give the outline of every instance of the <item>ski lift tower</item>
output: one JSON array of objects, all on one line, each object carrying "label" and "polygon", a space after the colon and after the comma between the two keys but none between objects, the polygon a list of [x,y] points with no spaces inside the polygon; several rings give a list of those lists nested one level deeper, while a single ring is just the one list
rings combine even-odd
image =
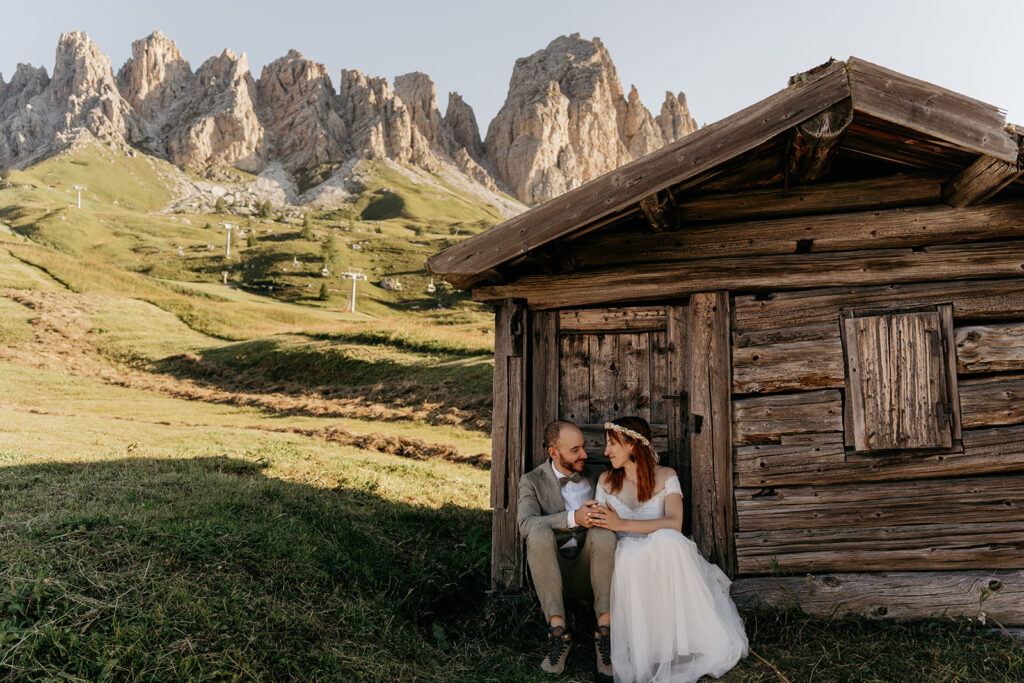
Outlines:
[{"label": "ski lift tower", "polygon": [[231,254],[230,248],[231,238],[231,229],[235,229],[239,226],[225,222],[221,222],[220,225],[226,229],[226,243],[225,258],[230,258]]},{"label": "ski lift tower", "polygon": [[347,270],[341,274],[344,279],[352,279],[352,288],[348,307],[346,307],[345,311],[355,313],[356,311],[356,285],[358,280],[367,280],[367,276],[358,270]]},{"label": "ski lift tower", "polygon": [[77,208],[80,209],[82,208],[81,199],[81,195],[82,191],[89,189],[85,186],[80,186],[76,185],[72,187],[77,191]]}]

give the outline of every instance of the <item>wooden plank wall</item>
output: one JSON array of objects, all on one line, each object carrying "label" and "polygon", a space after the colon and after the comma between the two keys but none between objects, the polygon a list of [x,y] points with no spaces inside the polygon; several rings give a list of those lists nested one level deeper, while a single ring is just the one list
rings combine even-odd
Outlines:
[{"label": "wooden plank wall", "polygon": [[856,615],[875,619],[894,620],[913,618],[941,618],[958,617],[977,618],[984,614],[988,620],[1004,626],[1024,624],[1024,570],[979,570],[954,572],[887,572],[739,578],[732,585],[732,597],[741,608],[765,602],[782,608],[796,604],[809,614],[832,618]]},{"label": "wooden plank wall", "polygon": [[690,437],[693,526],[694,540],[703,555],[732,575],[735,565],[733,545],[734,508],[732,490],[731,428],[732,422],[730,397],[729,297],[726,292],[693,294],[690,301],[690,408],[692,413],[703,417],[701,430]]},{"label": "wooden plank wall", "polygon": [[529,350],[530,400],[529,410],[530,428],[526,441],[527,451],[531,456],[524,465],[528,469],[532,469],[548,458],[542,446],[543,431],[547,424],[558,418],[559,400],[559,369],[558,314],[550,311],[531,312],[529,326],[530,346]]},{"label": "wooden plank wall", "polygon": [[[736,296],[733,303],[733,461],[736,509],[735,545],[738,574],[748,576],[782,571],[798,573],[1020,569],[1024,564],[1024,346],[1024,279],[824,289]],[[845,421],[845,359],[839,324],[841,315],[853,310],[951,304],[963,438],[954,448],[875,455],[849,451]],[[736,586],[738,596],[752,590],[771,602],[785,590],[808,593],[804,587],[775,584],[775,589],[751,579]],[[859,574],[857,579],[838,578],[845,586],[872,583]],[[962,580],[935,573],[938,584]],[[893,598],[894,610],[899,613],[900,598]],[[1014,590],[1024,589],[1024,581],[1017,581]]]},{"label": "wooden plank wall", "polygon": [[678,335],[678,312],[686,307],[662,306],[563,310],[558,312],[539,311],[532,313],[536,320],[547,320],[546,316],[558,319],[549,325],[557,337],[556,354],[551,360],[556,371],[547,375],[546,368],[533,368],[535,381],[551,385],[553,375],[557,400],[553,417],[574,422],[583,430],[589,456],[596,461],[602,461],[604,449],[604,421],[627,415],[637,415],[651,423],[655,450],[663,455],[671,451],[668,424],[671,401],[664,399],[665,394],[678,393],[679,362],[676,357],[683,345],[678,341],[671,343],[669,327]]},{"label": "wooden plank wall", "polygon": [[508,300],[496,309],[495,330],[495,365],[493,391],[491,485],[492,529],[492,550],[491,581],[494,588],[517,588],[523,585],[523,558],[522,543],[516,520],[517,489],[520,476],[524,470],[524,450],[526,431],[524,398],[526,390],[525,348],[527,336],[528,317],[522,301]]}]

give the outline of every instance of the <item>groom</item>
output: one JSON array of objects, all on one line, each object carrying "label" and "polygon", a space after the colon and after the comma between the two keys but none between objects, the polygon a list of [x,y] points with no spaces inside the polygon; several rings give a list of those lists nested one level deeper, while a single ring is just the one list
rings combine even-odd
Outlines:
[{"label": "groom", "polygon": [[545,428],[543,440],[549,459],[522,477],[519,482],[517,520],[520,531],[526,542],[527,561],[548,626],[548,650],[540,668],[549,673],[563,673],[572,639],[566,628],[564,598],[593,596],[598,626],[595,636],[598,675],[611,678],[609,600],[616,539],[614,532],[594,526],[586,514],[594,504],[596,482],[604,467],[587,465],[583,434],[573,423],[559,420],[551,423]]}]

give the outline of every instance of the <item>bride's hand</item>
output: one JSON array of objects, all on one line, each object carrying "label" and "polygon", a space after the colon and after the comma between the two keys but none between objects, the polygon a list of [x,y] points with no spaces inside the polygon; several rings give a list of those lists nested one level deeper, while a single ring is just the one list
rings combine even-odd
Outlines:
[{"label": "bride's hand", "polygon": [[623,530],[621,518],[610,502],[606,502],[603,506],[598,506],[594,508],[593,519],[594,526],[596,526],[614,531],[618,531]]}]

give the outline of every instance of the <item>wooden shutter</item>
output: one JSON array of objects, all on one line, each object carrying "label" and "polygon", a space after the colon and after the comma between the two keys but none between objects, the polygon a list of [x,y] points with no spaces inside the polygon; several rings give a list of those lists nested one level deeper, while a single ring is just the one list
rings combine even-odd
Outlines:
[{"label": "wooden shutter", "polygon": [[847,358],[847,387],[848,415],[853,423],[846,426],[856,451],[873,451],[903,449],[950,448],[959,426],[954,416],[955,362],[951,366],[947,326],[951,324],[951,312],[935,310],[847,318],[843,321]]}]

